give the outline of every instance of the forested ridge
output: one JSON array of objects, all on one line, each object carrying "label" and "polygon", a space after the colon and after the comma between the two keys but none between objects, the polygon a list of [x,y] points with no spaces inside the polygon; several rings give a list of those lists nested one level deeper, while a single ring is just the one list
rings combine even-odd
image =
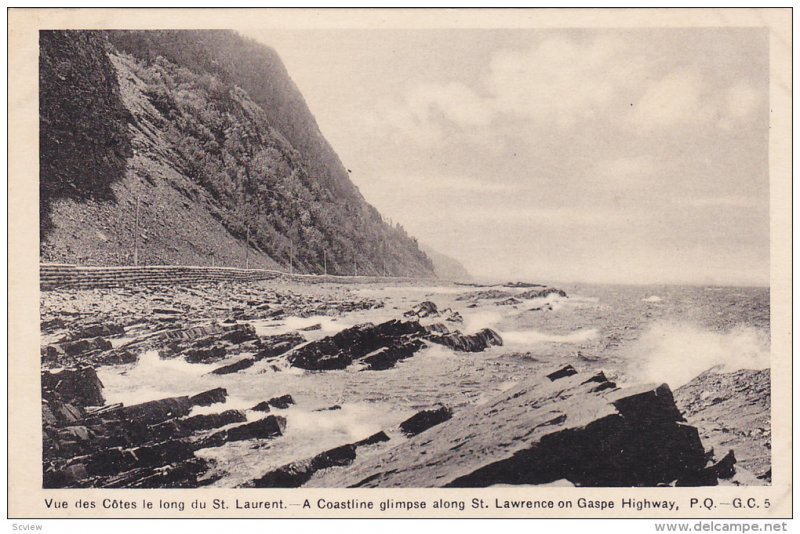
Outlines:
[{"label": "forested ridge", "polygon": [[[41,134],[40,172],[42,255],[45,260],[108,264],[129,263],[136,230],[140,230],[141,256],[148,263],[209,263],[275,267],[292,267],[299,272],[351,273],[430,276],[434,271],[430,260],[400,225],[389,225],[350,182],[347,171],[321,134],[315,120],[274,50],[228,31],[42,32],[40,34]],[[196,231],[186,227],[196,222]]]}]

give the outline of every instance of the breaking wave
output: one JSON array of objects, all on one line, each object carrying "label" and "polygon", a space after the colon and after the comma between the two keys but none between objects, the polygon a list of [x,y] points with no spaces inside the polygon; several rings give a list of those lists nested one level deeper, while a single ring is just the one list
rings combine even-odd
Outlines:
[{"label": "breaking wave", "polygon": [[639,382],[666,382],[673,389],[682,386],[704,371],[715,368],[722,372],[731,372],[741,369],[762,369],[770,366],[770,342],[768,332],[751,327],[736,327],[727,331],[713,331],[702,329],[694,325],[659,322],[651,325],[627,351],[628,365],[626,375]]},{"label": "breaking wave", "polygon": [[567,334],[553,334],[534,330],[514,331],[501,332],[500,334],[505,344],[527,344],[550,343],[576,344],[583,343],[592,339],[598,335],[598,330],[593,328],[577,330]]}]

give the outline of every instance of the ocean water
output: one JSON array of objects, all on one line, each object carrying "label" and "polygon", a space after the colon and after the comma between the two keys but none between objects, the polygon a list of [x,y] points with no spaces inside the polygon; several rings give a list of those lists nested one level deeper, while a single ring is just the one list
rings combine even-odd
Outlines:
[{"label": "ocean water", "polygon": [[[443,404],[456,408],[484,402],[516,384],[568,363],[585,370],[601,369],[618,383],[668,383],[674,390],[709,368],[724,370],[769,368],[769,288],[721,288],[678,286],[630,286],[586,285],[562,286],[569,296],[525,300],[516,306],[497,306],[494,300],[482,300],[472,309],[459,295],[484,289],[464,286],[384,287],[369,285],[355,290],[362,296],[385,299],[385,308],[351,313],[338,318],[318,317],[253,322],[259,335],[276,334],[320,323],[321,329],[302,334],[314,340],[356,324],[401,317],[403,312],[425,299],[460,312],[465,322],[458,326],[465,334],[489,327],[500,333],[505,345],[474,354],[457,353],[436,344],[387,371],[363,371],[354,366],[343,371],[313,372],[262,362],[242,372],[221,376],[207,374],[225,362],[207,365],[160,359],[156,350],[143,355],[135,365],[99,368],[108,402],[133,403],[225,386],[230,396],[225,404],[195,409],[198,414],[235,408],[244,409],[275,396],[291,393],[297,404],[286,410],[272,410],[288,419],[284,437],[259,443],[239,442],[197,453],[216,462],[212,474],[222,476],[214,485],[232,488],[291,461],[306,458],[333,447],[359,440],[383,429],[392,435],[399,423],[420,410]],[[316,411],[334,405],[342,406],[338,411]],[[247,412],[251,419],[265,416],[261,413]],[[365,454],[379,454],[377,446]]]}]

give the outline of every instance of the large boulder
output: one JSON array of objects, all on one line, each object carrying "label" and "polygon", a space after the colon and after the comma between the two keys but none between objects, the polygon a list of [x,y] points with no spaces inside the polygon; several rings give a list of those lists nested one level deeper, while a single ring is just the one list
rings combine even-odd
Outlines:
[{"label": "large boulder", "polygon": [[464,335],[457,331],[444,333],[433,332],[426,338],[435,343],[444,345],[454,350],[464,352],[480,352],[491,346],[503,346],[503,341],[499,334],[493,330],[487,328],[481,330],[474,334],[470,335]]},{"label": "large boulder", "polygon": [[545,484],[564,479],[577,486],[654,486],[671,483],[703,470],[707,461],[697,430],[684,422],[667,384],[619,389],[601,373],[552,373],[553,379],[545,377],[513,388],[484,405],[467,408],[450,419],[385,452],[356,462],[351,468],[322,472],[307,483],[308,487],[485,487],[497,484]]},{"label": "large boulder", "polygon": [[402,422],[399,426],[402,432],[409,437],[417,435],[439,424],[452,418],[452,410],[448,407],[442,406],[433,410],[424,410],[418,413],[406,420]]},{"label": "large boulder", "polygon": [[731,449],[735,451],[738,469],[749,471],[758,477],[758,484],[768,484],[771,477],[771,382],[769,369],[755,370],[744,369],[726,373],[713,369],[699,375],[675,391],[675,401],[689,423],[697,427],[705,446],[722,454]]},{"label": "large boulder", "polygon": [[373,352],[386,347],[395,345],[403,339],[417,338],[425,334],[426,330],[416,321],[408,321],[393,320],[377,325],[368,323],[348,328],[336,334],[302,346],[291,352],[288,356],[288,361],[292,366],[310,370],[326,370],[343,369],[351,365],[353,361],[365,357]]},{"label": "large boulder", "polygon": [[373,354],[362,359],[362,361],[366,366],[365,370],[385,370],[393,367],[400,361],[411,357],[418,351],[426,346],[420,339],[412,339],[411,340],[403,341],[384,348]]},{"label": "large boulder", "polygon": [[49,400],[57,399],[65,403],[69,403],[80,406],[100,406],[104,404],[103,385],[93,368],[85,366],[67,369],[57,372],[44,371],[41,373],[42,393],[43,398]]}]

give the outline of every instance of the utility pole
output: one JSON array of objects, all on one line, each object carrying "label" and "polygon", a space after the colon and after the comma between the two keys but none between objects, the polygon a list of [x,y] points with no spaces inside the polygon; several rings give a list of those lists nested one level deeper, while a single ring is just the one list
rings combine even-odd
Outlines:
[{"label": "utility pole", "polygon": [[293,239],[290,239],[290,274],[293,274],[293,258],[294,254],[293,251]]},{"label": "utility pole", "polygon": [[358,277],[357,262],[357,257],[354,253],[354,276]]},{"label": "utility pole", "polygon": [[387,276],[386,261],[386,242],[384,238],[383,245],[383,276],[385,277]]},{"label": "utility pole", "polygon": [[324,271],[324,275],[327,276],[327,252],[325,248],[323,251]]},{"label": "utility pole", "polygon": [[250,229],[248,225],[246,235],[246,249],[245,268],[249,270],[249,263],[250,233]]},{"label": "utility pole", "polygon": [[135,217],[134,247],[134,266],[138,266],[138,251],[139,229],[139,223],[140,201],[140,196],[137,194],[136,200]]}]

